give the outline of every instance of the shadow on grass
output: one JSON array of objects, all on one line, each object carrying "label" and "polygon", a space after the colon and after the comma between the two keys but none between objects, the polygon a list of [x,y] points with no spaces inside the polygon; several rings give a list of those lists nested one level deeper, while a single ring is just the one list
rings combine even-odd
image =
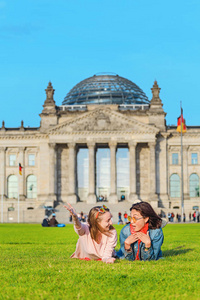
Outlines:
[{"label": "shadow on grass", "polygon": [[192,251],[194,250],[189,248],[187,249],[180,249],[184,247],[185,246],[180,246],[178,247],[177,247],[173,249],[162,251],[164,257],[175,256],[181,255],[186,253],[190,251]]}]

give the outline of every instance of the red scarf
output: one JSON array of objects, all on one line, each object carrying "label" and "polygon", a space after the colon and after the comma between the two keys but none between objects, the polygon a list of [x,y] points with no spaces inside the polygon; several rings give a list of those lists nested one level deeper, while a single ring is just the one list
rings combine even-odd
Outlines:
[{"label": "red scarf", "polygon": [[[141,232],[147,234],[148,229],[149,227],[147,222],[144,227],[138,232]],[[135,260],[140,260],[139,257],[139,249],[141,248],[139,248],[141,241],[142,240],[138,240],[138,249]],[[135,231],[134,230],[134,229],[131,223],[130,224],[130,228],[131,234],[133,234],[137,232]]]}]

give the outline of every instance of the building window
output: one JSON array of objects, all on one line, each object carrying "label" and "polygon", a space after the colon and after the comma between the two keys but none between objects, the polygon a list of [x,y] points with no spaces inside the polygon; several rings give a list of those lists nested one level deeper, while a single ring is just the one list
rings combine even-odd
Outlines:
[{"label": "building window", "polygon": [[180,197],[180,178],[178,174],[172,174],[170,177],[170,197],[174,198],[179,197]]},{"label": "building window", "polygon": [[9,166],[15,166],[16,164],[16,155],[12,154],[13,155],[9,155]]},{"label": "building window", "polygon": [[29,175],[27,178],[27,198],[29,198],[33,199],[37,198],[37,177],[34,175]]},{"label": "building window", "polygon": [[122,201],[127,199],[129,194],[129,184],[130,180],[129,169],[129,149],[127,148],[117,148],[116,156],[117,182],[117,192],[118,200]]},{"label": "building window", "polygon": [[29,154],[28,157],[28,165],[31,166],[35,166],[35,155],[33,154]]},{"label": "building window", "polygon": [[191,174],[189,179],[190,189],[190,197],[199,197],[199,177],[198,175],[193,173],[194,174]]},{"label": "building window", "polygon": [[192,153],[191,156],[191,164],[198,164],[198,154],[196,153]]},{"label": "building window", "polygon": [[178,153],[172,153],[172,164],[174,165],[178,165]]},{"label": "building window", "polygon": [[13,175],[10,175],[8,178],[8,198],[18,198],[18,180],[17,176]]},{"label": "building window", "polygon": [[108,148],[99,148],[97,149],[96,160],[96,190],[97,200],[100,201],[107,201],[107,198],[110,193],[110,149]]}]

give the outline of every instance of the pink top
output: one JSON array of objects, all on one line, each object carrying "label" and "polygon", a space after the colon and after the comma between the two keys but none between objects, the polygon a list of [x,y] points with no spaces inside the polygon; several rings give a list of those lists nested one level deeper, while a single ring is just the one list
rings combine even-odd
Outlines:
[{"label": "pink top", "polygon": [[73,253],[71,257],[74,258],[84,259],[86,257],[92,260],[96,260],[101,259],[104,263],[109,258],[111,258],[114,253],[114,249],[117,243],[117,233],[115,229],[114,228],[111,232],[110,230],[111,236],[107,236],[103,234],[102,233],[102,238],[100,243],[99,244],[93,239],[91,237],[89,229],[89,225],[81,223],[81,228],[77,230],[74,226],[75,232],[79,235],[79,239],[78,239],[75,252]]}]

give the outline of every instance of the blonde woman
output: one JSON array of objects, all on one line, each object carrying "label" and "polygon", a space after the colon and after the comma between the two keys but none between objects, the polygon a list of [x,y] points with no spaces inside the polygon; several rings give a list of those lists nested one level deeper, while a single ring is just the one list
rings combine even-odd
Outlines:
[{"label": "blonde woman", "polygon": [[101,206],[96,206],[91,209],[89,213],[87,223],[80,222],[74,208],[68,203],[68,205],[64,207],[69,211],[72,216],[75,231],[79,236],[77,243],[75,252],[73,253],[71,257],[86,260],[101,260],[106,263],[114,263],[115,259],[113,256],[115,252],[114,253],[114,249],[117,243],[117,233],[112,224],[112,216],[109,210],[105,205]]}]

